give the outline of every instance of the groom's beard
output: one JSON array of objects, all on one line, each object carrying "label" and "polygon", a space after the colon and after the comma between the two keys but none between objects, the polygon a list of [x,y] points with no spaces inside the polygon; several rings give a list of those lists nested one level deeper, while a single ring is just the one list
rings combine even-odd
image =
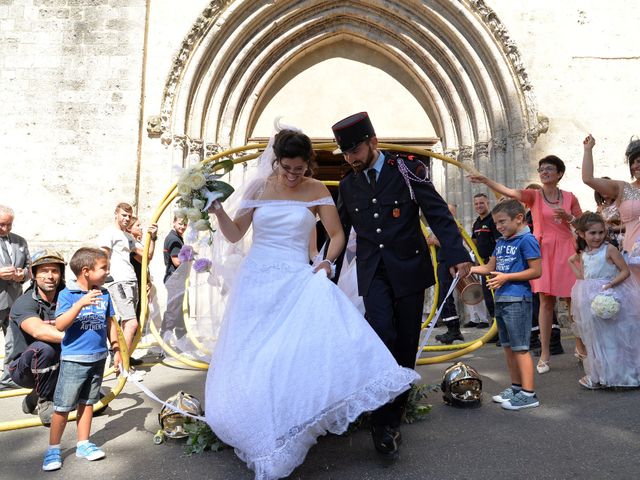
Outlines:
[{"label": "groom's beard", "polygon": [[373,165],[377,157],[376,150],[371,147],[371,145],[367,145],[368,150],[365,162],[360,162],[360,161],[352,163],[351,166],[356,173],[359,173]]}]

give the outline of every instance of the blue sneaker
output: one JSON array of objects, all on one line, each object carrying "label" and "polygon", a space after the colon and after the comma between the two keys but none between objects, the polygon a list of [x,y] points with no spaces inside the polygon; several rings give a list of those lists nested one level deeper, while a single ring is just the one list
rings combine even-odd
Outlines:
[{"label": "blue sneaker", "polygon": [[521,391],[516,393],[512,399],[502,403],[501,406],[502,408],[510,410],[519,410],[528,408],[539,407],[539,402],[537,397],[535,394],[531,396],[525,394],[525,393]]},{"label": "blue sneaker", "polygon": [[509,401],[514,398],[515,394],[520,390],[515,390],[511,387],[508,387],[499,394],[492,397],[492,400],[497,403],[503,403]]},{"label": "blue sneaker", "polygon": [[60,469],[62,467],[62,463],[61,450],[58,448],[48,448],[45,453],[42,468],[45,471],[52,471]]},{"label": "blue sneaker", "polygon": [[76,457],[84,458],[90,461],[100,460],[106,456],[105,452],[98,448],[94,443],[88,442],[77,447],[76,452]]}]

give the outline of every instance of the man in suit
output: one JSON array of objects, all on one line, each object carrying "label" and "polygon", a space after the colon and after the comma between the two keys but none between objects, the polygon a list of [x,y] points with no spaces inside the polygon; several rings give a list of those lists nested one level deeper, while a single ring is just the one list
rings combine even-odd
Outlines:
[{"label": "man in suit", "polygon": [[[29,270],[30,258],[26,240],[22,237],[11,232],[15,215],[12,209],[6,206],[0,205],[0,326],[4,335],[5,343],[5,359],[10,355],[14,344],[11,333],[8,329],[9,314],[11,307],[15,301],[22,293],[22,284],[31,278]],[[7,368],[4,369],[0,382],[0,389],[17,388],[16,384],[11,380]]]},{"label": "man in suit", "polygon": [[[443,245],[443,258],[453,274],[467,275],[471,266],[469,255],[463,245],[461,236],[445,202],[428,179],[425,165],[411,156],[402,157],[379,151],[377,138],[368,114],[362,112],[350,116],[333,125],[333,133],[345,159],[353,169],[340,183],[340,195],[338,206],[345,233],[353,226],[356,233],[356,262],[359,294],[363,297],[367,320],[400,364],[405,367],[414,368],[422,320],[425,289],[434,284],[433,271],[425,239],[420,228],[420,213],[424,215],[430,226]],[[385,457],[396,458],[401,440],[399,427],[408,396],[406,392],[373,413],[371,430],[375,449]]]}]

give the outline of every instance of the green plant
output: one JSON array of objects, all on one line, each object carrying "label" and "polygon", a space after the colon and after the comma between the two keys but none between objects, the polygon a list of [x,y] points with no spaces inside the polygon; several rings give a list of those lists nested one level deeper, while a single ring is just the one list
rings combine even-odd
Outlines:
[{"label": "green plant", "polygon": [[195,421],[195,422],[184,423],[184,428],[188,435],[185,451],[185,455],[189,456],[195,453],[200,454],[206,450],[210,450],[216,452],[228,447],[228,446],[219,439],[205,422]]},{"label": "green plant", "polygon": [[427,400],[427,394],[438,390],[438,386],[434,385],[425,384],[420,386],[412,385],[410,390],[404,417],[404,422],[409,424],[424,420],[425,416],[431,411],[432,406],[424,402]]}]

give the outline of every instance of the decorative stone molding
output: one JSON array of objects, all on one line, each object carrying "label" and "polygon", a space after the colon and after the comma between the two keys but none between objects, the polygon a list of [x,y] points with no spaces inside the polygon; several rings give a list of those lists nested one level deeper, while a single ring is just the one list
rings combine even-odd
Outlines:
[{"label": "decorative stone molding", "polygon": [[156,138],[161,136],[163,132],[162,130],[161,119],[159,115],[155,115],[148,118],[147,123],[147,133],[150,138]]},{"label": "decorative stone molding", "polygon": [[507,142],[506,138],[502,137],[500,138],[495,138],[491,139],[490,143],[491,145],[491,151],[493,151],[497,153],[500,152],[506,152]]},{"label": "decorative stone molding", "polygon": [[468,163],[472,162],[473,158],[474,147],[470,146],[462,146],[459,151],[459,160],[464,163]]},{"label": "decorative stone molding", "polygon": [[484,157],[488,156],[489,152],[489,142],[477,142],[474,146],[474,154],[476,157],[486,156]]},{"label": "decorative stone molding", "polygon": [[171,144],[177,149],[182,149],[183,151],[187,149],[187,135],[182,134],[178,134],[176,135],[170,136],[170,140],[169,143],[165,143],[165,145],[169,145]]},{"label": "decorative stone molding", "polygon": [[527,133],[523,132],[517,132],[519,133],[514,133],[509,135],[509,140],[511,144],[514,149],[524,149],[525,145],[525,142],[527,142]]},{"label": "decorative stone molding", "polygon": [[[160,124],[160,129],[162,133],[169,132],[174,100],[179,82],[189,60],[205,35],[219,15],[233,0],[213,0],[203,11],[196,20],[185,37],[176,55],[173,60],[170,72],[166,81],[161,105]],[[173,139],[169,137],[163,136],[163,144],[168,145]]]},{"label": "decorative stone molding", "polygon": [[494,37],[498,42],[516,74],[522,90],[527,91],[532,89],[522,57],[516,44],[509,34],[508,30],[499,18],[493,9],[487,6],[484,0],[468,0],[472,9],[484,22],[493,34]]},{"label": "decorative stone molding", "polygon": [[444,155],[454,159],[458,159],[458,150],[456,149],[449,149],[444,151]]},{"label": "decorative stone molding", "polygon": [[537,116],[537,124],[531,127],[527,133],[528,140],[531,145],[535,144],[539,136],[543,133],[547,133],[549,128],[549,118],[543,115],[539,114]]}]

